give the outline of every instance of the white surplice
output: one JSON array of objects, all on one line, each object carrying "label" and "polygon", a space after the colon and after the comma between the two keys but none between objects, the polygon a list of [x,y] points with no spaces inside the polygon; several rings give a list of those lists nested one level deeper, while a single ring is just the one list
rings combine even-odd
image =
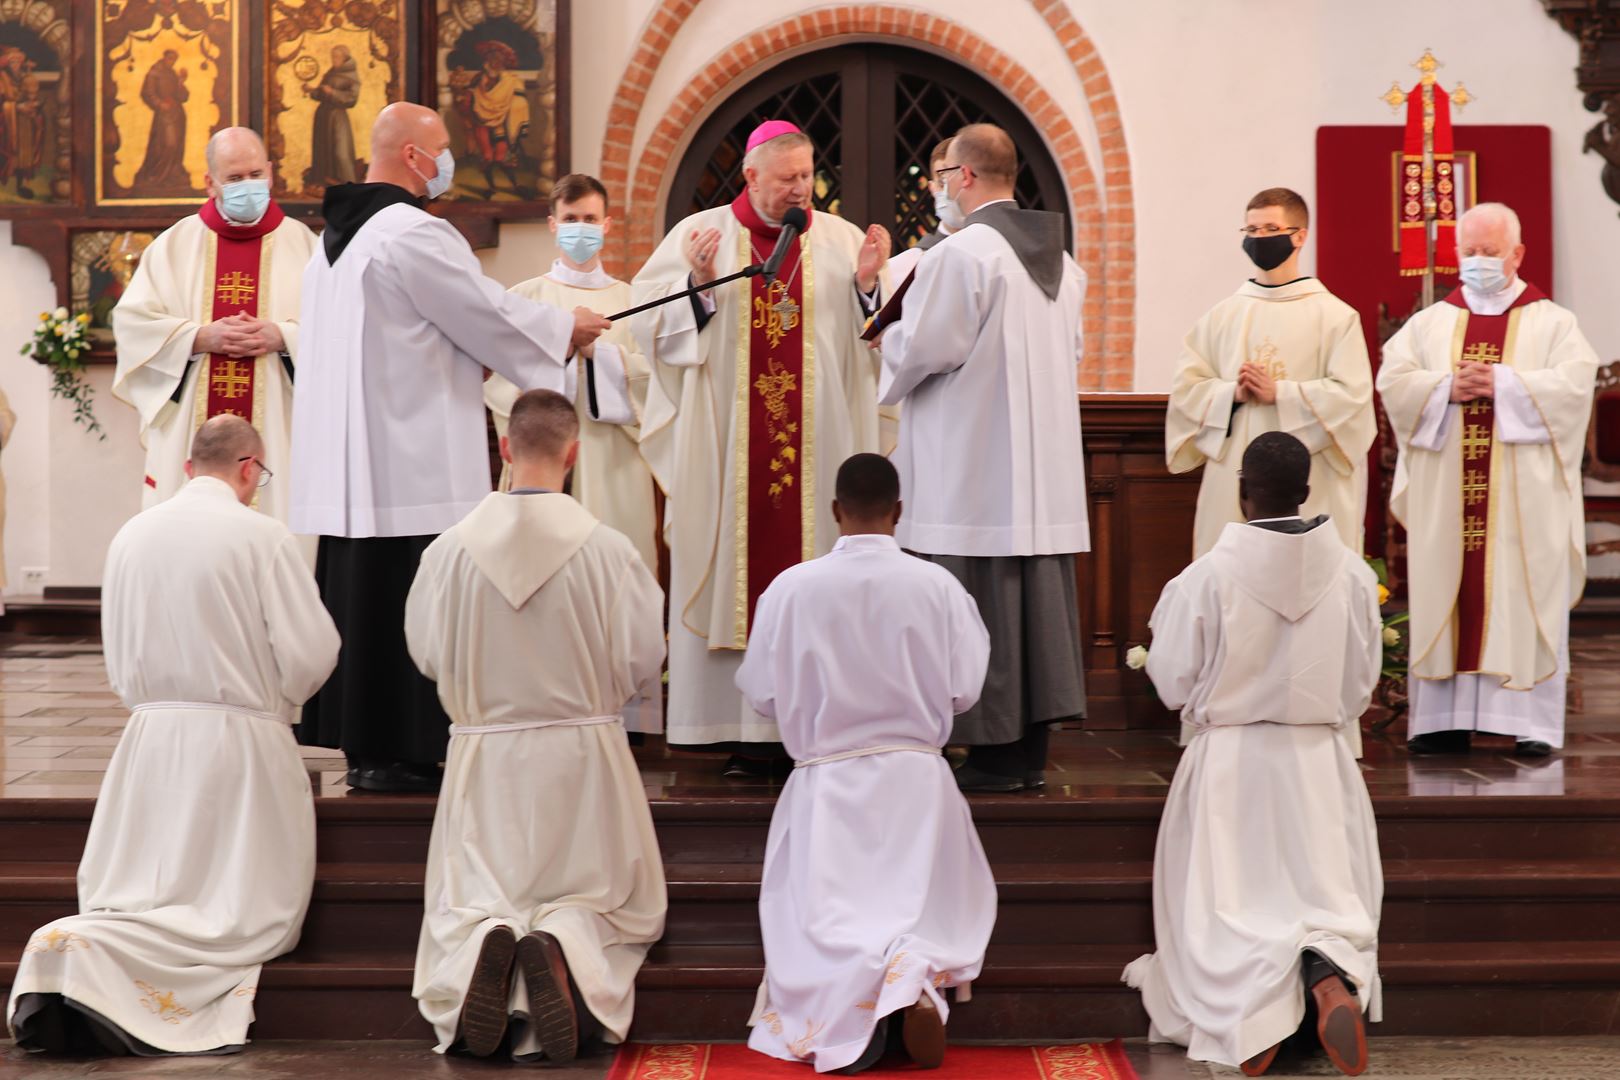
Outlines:
[{"label": "white surplice", "polygon": [[482,388],[483,368],[493,369],[519,386],[561,390],[574,324],[571,313],[517,297],[486,276],[469,245],[454,226],[411,203],[396,203],[378,211],[361,226],[333,264],[319,245],[305,272],[302,296],[302,363],[295,391],[292,446],[292,527],[303,534],[358,538],[434,535],[456,523],[491,491]]},{"label": "white surplice", "polygon": [[10,1020],[24,994],[58,994],[102,1016],[135,1040],[166,1052],[201,1052],[245,1044],[261,965],[295,946],[314,880],[315,824],[309,781],[290,727],[296,709],[322,684],[335,665],[340,642],[295,539],[279,521],[241,506],[228,486],[215,478],[197,478],[169,500],[126,522],[110,545],[103,587],[103,637],[109,684],[133,713],[107,770],[78,872],[79,914],[44,926],[29,940],[12,990]]},{"label": "white surplice", "polygon": [[1089,551],[1089,532],[1076,379],[1083,346],[1081,315],[1086,285],[1084,272],[1064,253],[1061,285],[1055,300],[1048,298],[1027,272],[1008,240],[992,226],[973,221],[921,257],[904,300],[902,321],[883,334],[881,402],[905,407],[894,459],[906,506],[896,534],[905,549],[931,554],[973,556],[1031,556]]},{"label": "white surplice", "polygon": [[763,594],[737,684],[754,709],[775,720],[797,765],[774,808],[763,871],[759,912],[767,965],[748,1045],[775,1058],[811,1061],[819,1073],[849,1065],[865,1051],[878,1020],[927,996],[949,1017],[942,990],[977,979],[996,915],[996,888],[967,804],[940,750],[951,735],[953,717],[977,701],[988,665],[989,638],[974,601],[947,570],[903,553],[892,536],[860,535],[841,538],[829,555],[784,571]]},{"label": "white surplice", "polygon": [[[623,1041],[632,1019],[635,977],[649,947],[662,933],[667,902],[662,863],[644,789],[619,719],[620,710],[639,693],[657,692],[664,652],[661,590],[629,539],[597,521],[566,494],[490,494],[469,516],[426,549],[408,601],[405,630],[412,658],[425,676],[437,681],[439,700],[455,724],[431,837],[413,994],[438,1036],[440,1053],[454,1041],[462,1005],[484,937],[498,925],[557,938],[582,997],[613,1043]],[[510,1012],[522,1015],[512,1052],[519,1058],[544,1052],[527,1021],[526,991],[520,971],[513,985]]]},{"label": "white surplice", "polygon": [[1376,944],[1383,887],[1374,815],[1357,763],[1359,722],[1378,679],[1382,650],[1375,575],[1328,522],[1298,536],[1238,523],[1228,523],[1215,547],[1167,584],[1151,618],[1153,638],[1147,669],[1160,698],[1195,732],[1175,772],[1158,833],[1153,884],[1156,951],[1130,964],[1123,978],[1143,995],[1152,1040],[1179,1043],[1193,1059],[1236,1066],[1294,1033],[1305,1012],[1301,951],[1316,950],[1346,975],[1370,1020],[1382,1018]]},{"label": "white surplice", "polygon": [[[1513,309],[1503,362],[1495,366],[1486,606],[1488,615],[1478,673],[1456,673],[1456,601],[1462,576],[1462,424],[1450,395],[1453,368],[1464,341],[1457,324],[1469,313],[1448,302],[1418,312],[1385,346],[1377,384],[1399,446],[1399,457],[1391,497],[1391,513],[1407,528],[1412,696],[1408,735],[1470,729],[1563,745],[1569,609],[1583,594],[1586,568],[1584,506],[1580,473],[1598,360],[1569,311],[1544,298]],[[1463,289],[1469,312],[1492,316],[1508,310],[1528,286],[1519,279],[1494,296]]]},{"label": "white surplice", "polygon": [[[199,397],[206,399],[207,355],[191,352],[197,330],[213,321],[214,283],[211,279],[215,233],[194,213],[164,230],[142,254],[135,273],[111,315],[118,360],[111,392],[138,411],[140,440],[146,452],[143,507],[151,507],[175,494],[187,482],[184,470],[192,439],[203,418]],[[258,316],[278,326],[288,355],[298,362],[301,278],[318,240],[306,225],[289,217],[263,237],[261,261],[267,270],[259,283]],[[265,442],[265,459],[271,470],[284,471],[289,467],[293,386],[279,354],[254,357],[254,397],[249,418]],[[285,477],[259,494],[258,507],[285,523],[289,519],[288,485]],[[177,387],[180,391],[178,405],[171,399]]]},{"label": "white surplice", "polygon": [[[1194,557],[1210,551],[1229,522],[1243,521],[1237,498],[1242,455],[1255,436],[1281,430],[1301,440],[1312,455],[1309,497],[1300,512],[1308,518],[1326,512],[1348,547],[1361,553],[1367,481],[1366,459],[1377,432],[1372,403],[1372,376],[1359,314],[1311,277],[1271,288],[1250,280],[1203,316],[1186,335],[1166,415],[1166,460],[1171,472],[1182,473],[1203,466],[1194,530]],[[1263,366],[1277,383],[1275,404],[1235,401],[1239,371],[1245,362]]]},{"label": "white surplice", "polygon": [[[663,537],[669,545],[669,741],[692,744],[732,741],[777,742],[776,724],[749,709],[734,685],[747,633],[737,608],[746,609],[746,585],[738,571],[738,536],[746,536],[747,494],[736,482],[737,381],[749,375],[738,318],[745,314],[752,286],[747,278],[713,290],[714,314],[700,331],[690,300],[679,300],[633,317],[632,329],[652,367],[640,448],[666,496]],[[878,448],[877,368],[861,336],[866,317],[853,281],[865,233],[836,215],[817,213],[799,243],[804,258],[806,357],[813,365],[813,459],[800,462],[816,492],[832,492],[839,466],[852,455]],[[754,261],[749,234],[729,205],[691,215],[670,231],[634,280],[632,301],[639,304],[687,289],[689,272],[682,246],[691,230],[720,229],[714,273],[724,277]],[[824,554],[839,536],[828,497],[814,502],[815,554]]]}]

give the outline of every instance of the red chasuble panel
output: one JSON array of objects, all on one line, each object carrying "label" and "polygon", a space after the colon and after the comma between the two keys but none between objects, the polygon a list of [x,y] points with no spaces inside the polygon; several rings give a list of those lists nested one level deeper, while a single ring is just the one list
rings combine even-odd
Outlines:
[{"label": "red chasuble panel", "polygon": [[[1421,277],[1402,277],[1397,242],[1399,215],[1394,181],[1403,147],[1404,127],[1394,124],[1385,126],[1322,126],[1317,131],[1317,183],[1310,241],[1316,248],[1317,275],[1329,289],[1359,312],[1375,373],[1379,363],[1379,322],[1381,305],[1393,319],[1409,315],[1421,291]],[[1527,252],[1520,276],[1554,297],[1550,128],[1530,125],[1456,125],[1453,130],[1457,158],[1472,154],[1472,177],[1459,178],[1473,189],[1466,205],[1496,200],[1512,206],[1520,216]],[[1366,536],[1368,554],[1384,555],[1386,477],[1379,458],[1383,448],[1393,461],[1393,442],[1371,450]],[[1457,284],[1452,275],[1437,278],[1437,294]]]},{"label": "red chasuble panel", "polygon": [[[794,238],[775,281],[767,285],[761,275],[749,279],[750,300],[738,317],[746,326],[739,339],[748,343],[746,367],[739,356],[739,395],[747,394],[746,450],[739,446],[739,479],[746,472],[746,543],[738,553],[746,583],[746,610],[738,628],[737,647],[742,647],[760,595],[780,573],[805,558],[805,530],[813,530],[813,462],[807,450],[813,422],[813,343],[807,325],[812,316],[813,274],[808,246],[802,238]],[[742,238],[748,250],[740,255],[749,263],[763,262],[775,247],[781,231],[762,221],[744,193],[733,202],[732,211],[744,227]]]},{"label": "red chasuble panel", "polygon": [[[213,201],[208,201],[198,213],[216,237],[206,279],[209,283],[212,321],[244,313],[258,318],[263,298],[268,249],[265,237],[279,226],[285,214],[272,202],[259,222],[250,227],[231,226],[218,211]],[[227,413],[252,421],[257,358],[237,358],[213,354],[204,373],[206,404],[196,423]]]}]

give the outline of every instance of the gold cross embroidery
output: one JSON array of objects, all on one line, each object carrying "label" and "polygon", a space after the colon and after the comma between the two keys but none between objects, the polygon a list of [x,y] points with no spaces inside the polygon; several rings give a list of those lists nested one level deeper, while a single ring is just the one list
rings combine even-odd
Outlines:
[{"label": "gold cross embroidery", "polygon": [[1469,426],[1465,430],[1462,440],[1462,448],[1466,461],[1473,461],[1486,455],[1491,448],[1492,440],[1490,433],[1481,427]]},{"label": "gold cross embroidery", "polygon": [[1465,518],[1463,537],[1465,551],[1472,552],[1481,550],[1485,546],[1486,532],[1482,518]]},{"label": "gold cross embroidery", "polygon": [[1466,504],[1473,507],[1486,499],[1489,489],[1488,481],[1481,479],[1475,479],[1465,476],[1462,489]]},{"label": "gold cross embroidery", "polygon": [[1462,361],[1492,364],[1501,362],[1501,350],[1498,346],[1486,343],[1475,343],[1464,350],[1461,356]]},{"label": "gold cross embroidery", "polygon": [[216,361],[212,369],[210,379],[210,391],[230,400],[234,400],[245,395],[251,387],[252,373],[247,363],[234,360]]},{"label": "gold cross embroidery", "polygon": [[755,297],[753,327],[764,330],[771,348],[775,349],[787,334],[799,326],[799,308],[788,295],[786,283],[776,281],[768,288],[768,297]]},{"label": "gold cross embroidery", "polygon": [[245,306],[251,302],[256,292],[255,282],[252,276],[240,271],[234,271],[220,280],[217,285],[217,299],[219,303],[232,306]]}]

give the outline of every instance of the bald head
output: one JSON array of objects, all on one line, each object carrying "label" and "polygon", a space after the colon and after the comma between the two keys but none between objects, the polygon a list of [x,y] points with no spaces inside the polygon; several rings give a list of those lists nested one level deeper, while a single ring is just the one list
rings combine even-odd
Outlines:
[{"label": "bald head", "polygon": [[261,137],[249,127],[226,127],[215,132],[207,143],[205,156],[208,175],[218,185],[246,178],[268,176],[269,166],[267,151]]},{"label": "bald head", "polygon": [[420,195],[426,192],[427,180],[437,176],[436,157],[449,146],[448,132],[442,117],[431,108],[410,102],[394,102],[380,111],[372,127],[371,136],[372,161],[368,169],[367,182],[391,183]]},{"label": "bald head", "polygon": [[973,124],[963,128],[951,138],[945,152],[945,162],[937,171],[942,177],[943,190],[955,201],[965,215],[989,203],[1012,198],[1018,165],[1017,153],[1011,138],[1001,128],[988,124]]}]

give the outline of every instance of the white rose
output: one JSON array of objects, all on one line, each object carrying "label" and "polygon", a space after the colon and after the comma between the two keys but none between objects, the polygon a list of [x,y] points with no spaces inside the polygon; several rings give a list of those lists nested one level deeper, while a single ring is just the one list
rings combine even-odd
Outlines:
[{"label": "white rose", "polygon": [[1395,627],[1389,626],[1383,627],[1382,636],[1383,644],[1387,647],[1393,647],[1399,644],[1401,638],[1400,633]]},{"label": "white rose", "polygon": [[1126,666],[1132,670],[1142,670],[1148,662],[1149,652],[1146,647],[1138,645],[1130,648],[1127,652],[1125,658]]},{"label": "white rose", "polygon": [[52,314],[52,318],[59,320],[67,320],[69,313],[65,307],[58,307]]}]

